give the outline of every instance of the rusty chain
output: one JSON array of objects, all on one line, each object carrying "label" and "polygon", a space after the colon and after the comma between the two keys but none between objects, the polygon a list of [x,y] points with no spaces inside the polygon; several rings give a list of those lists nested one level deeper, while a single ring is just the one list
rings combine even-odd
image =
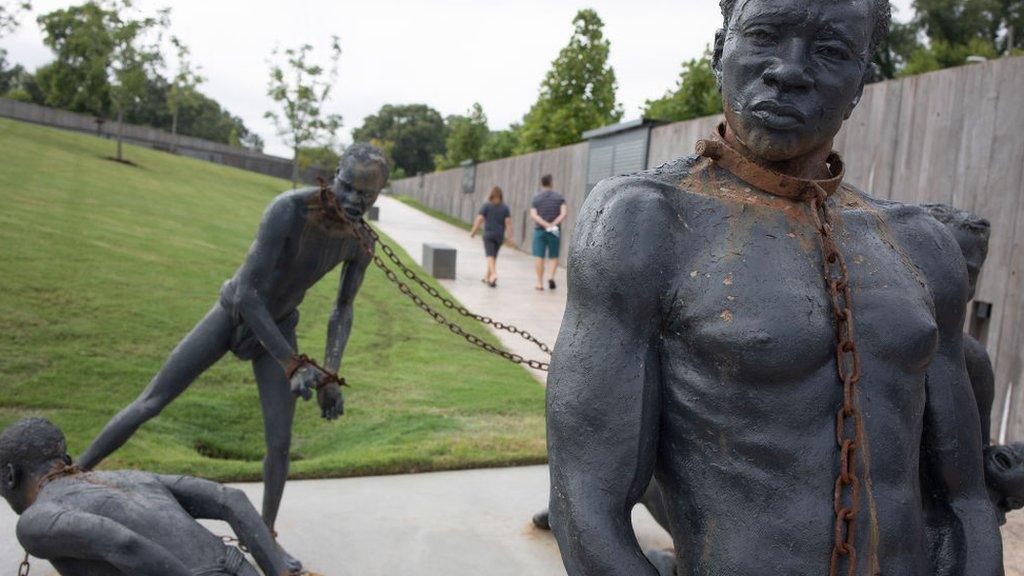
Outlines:
[{"label": "rusty chain", "polygon": [[541,351],[550,355],[550,347],[537,339],[532,334],[513,325],[500,322],[486,316],[475,314],[442,294],[403,262],[389,245],[381,241],[379,234],[367,223],[363,220],[354,223],[338,205],[336,199],[324,181],[320,182],[320,199],[321,209],[325,217],[352,226],[358,241],[363,249],[370,255],[375,266],[383,272],[388,280],[397,286],[400,292],[412,300],[414,304],[455,335],[463,337],[469,343],[485,351],[499,356],[515,364],[524,365],[540,371],[549,371],[549,363],[525,358],[521,355],[509,352],[490,344],[449,319],[440,311],[431,306],[408,285],[399,276],[375,251],[374,244],[379,245],[382,251],[394,265],[400,269],[403,276],[417,285],[432,297],[440,301],[446,308],[455,312],[464,317],[476,320],[497,329],[514,334],[538,346]]},{"label": "rusty chain", "polygon": [[843,402],[836,419],[836,439],[840,450],[839,469],[834,489],[833,504],[835,514],[834,543],[830,564],[830,576],[838,576],[842,557],[847,559],[847,576],[855,576],[857,561],[855,544],[856,528],[855,521],[860,508],[860,484],[856,472],[856,452],[862,433],[862,421],[855,397],[861,373],[860,357],[855,339],[852,293],[846,261],[836,244],[834,235],[836,222],[827,204],[828,194],[816,184],[816,194],[811,199],[810,204],[822,251],[824,274],[836,322],[837,340],[836,358],[838,375],[843,385]]}]

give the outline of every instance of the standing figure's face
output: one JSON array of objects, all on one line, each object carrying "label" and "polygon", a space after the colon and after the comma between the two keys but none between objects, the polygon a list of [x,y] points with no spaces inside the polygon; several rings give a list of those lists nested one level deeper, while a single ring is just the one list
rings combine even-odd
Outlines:
[{"label": "standing figure's face", "polygon": [[336,195],[341,206],[348,216],[357,220],[377,201],[381,190],[385,187],[388,179],[387,166],[381,163],[372,161],[363,161],[353,158],[344,158],[335,179],[335,187]]},{"label": "standing figure's face", "polygon": [[728,123],[739,139],[760,158],[774,162],[790,160],[829,145],[860,99],[870,65],[870,46],[873,27],[872,0],[739,0],[727,28],[717,36],[714,66],[719,78]]},{"label": "standing figure's face", "polygon": [[380,190],[371,188],[364,190],[359,190],[353,185],[340,178],[335,180],[335,193],[342,208],[348,217],[357,220],[362,217],[367,210],[374,205],[379,195]]}]

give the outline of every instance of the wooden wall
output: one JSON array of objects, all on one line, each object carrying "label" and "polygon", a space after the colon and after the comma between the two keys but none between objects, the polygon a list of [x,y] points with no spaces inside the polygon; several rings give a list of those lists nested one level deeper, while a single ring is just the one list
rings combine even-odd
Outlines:
[{"label": "wooden wall", "polygon": [[[993,420],[996,436],[1006,399],[1011,398],[1008,440],[1024,440],[1024,228],[1024,57],[1008,58],[868,86],[858,108],[836,140],[836,148],[842,152],[847,163],[847,180],[877,197],[910,203],[945,202],[974,212],[992,221],[993,231],[988,261],[980,279],[977,299],[993,304],[986,343],[995,364],[997,386]],[[553,173],[557,188],[567,196],[573,214],[578,214],[586,193],[587,143],[478,165],[475,193],[460,193],[461,169],[423,176],[394,182],[394,192],[409,195],[430,206],[469,222],[493,185],[503,186],[513,215],[516,241],[530,249],[524,226],[530,200],[543,173]],[[650,140],[649,163],[651,167],[692,152],[695,140],[711,132],[719,120],[718,116],[655,127]],[[571,237],[572,217],[565,234]]]}]

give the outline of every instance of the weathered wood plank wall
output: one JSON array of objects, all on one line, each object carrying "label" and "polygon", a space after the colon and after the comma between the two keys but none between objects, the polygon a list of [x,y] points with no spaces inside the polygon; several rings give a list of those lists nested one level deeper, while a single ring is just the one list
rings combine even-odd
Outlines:
[{"label": "weathered wood plank wall", "polygon": [[[1011,399],[1008,439],[1024,441],[1024,217],[1024,57],[1004,59],[868,86],[860,105],[837,138],[836,147],[846,158],[849,181],[877,197],[910,203],[945,202],[976,212],[992,222],[993,231],[988,262],[979,282],[978,299],[993,304],[986,343],[995,363],[997,387],[993,421],[997,427],[1007,398]],[[567,196],[573,214],[577,214],[586,194],[587,144],[577,145],[479,165],[474,194],[460,193],[461,169],[423,176],[394,182],[394,190],[469,222],[493,185],[503,186],[513,215],[516,241],[529,250],[527,212],[541,174],[553,173],[558,188]],[[712,117],[655,127],[651,135],[649,165],[654,166],[691,152],[695,140],[711,132],[720,118]],[[571,217],[565,235],[572,237]]]}]

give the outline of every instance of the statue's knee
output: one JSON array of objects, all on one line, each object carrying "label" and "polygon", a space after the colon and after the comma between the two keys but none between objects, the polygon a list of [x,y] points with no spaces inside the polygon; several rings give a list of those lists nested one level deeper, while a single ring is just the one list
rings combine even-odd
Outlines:
[{"label": "statue's knee", "polygon": [[157,397],[147,397],[137,400],[135,404],[135,409],[138,415],[144,420],[149,420],[159,415],[168,403]]},{"label": "statue's knee", "polygon": [[282,438],[277,438],[269,440],[267,444],[267,455],[271,458],[280,458],[287,459],[290,453],[291,439],[290,435]]}]

